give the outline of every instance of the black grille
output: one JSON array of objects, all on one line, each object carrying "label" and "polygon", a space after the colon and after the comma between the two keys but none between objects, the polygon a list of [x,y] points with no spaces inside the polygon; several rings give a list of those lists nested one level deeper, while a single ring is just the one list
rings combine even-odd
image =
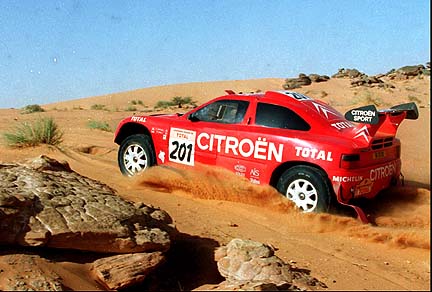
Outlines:
[{"label": "black grille", "polygon": [[389,137],[385,138],[375,139],[372,141],[372,146],[371,146],[373,150],[389,147],[391,147],[393,144],[393,137]]}]

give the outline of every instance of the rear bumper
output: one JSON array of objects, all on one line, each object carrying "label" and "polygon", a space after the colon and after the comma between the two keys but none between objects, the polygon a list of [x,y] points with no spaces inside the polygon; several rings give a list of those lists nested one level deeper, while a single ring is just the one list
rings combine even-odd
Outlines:
[{"label": "rear bumper", "polygon": [[401,172],[401,159],[397,159],[385,163],[359,169],[341,170],[332,175],[330,178],[337,198],[340,203],[348,203],[351,199],[358,198],[373,198],[381,191],[400,182]]}]

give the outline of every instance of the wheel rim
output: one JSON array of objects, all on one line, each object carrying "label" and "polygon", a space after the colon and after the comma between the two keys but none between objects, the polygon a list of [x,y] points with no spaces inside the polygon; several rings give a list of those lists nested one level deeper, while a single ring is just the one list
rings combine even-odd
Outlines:
[{"label": "wheel rim", "polygon": [[292,200],[296,205],[298,207],[304,212],[312,212],[316,208],[318,201],[318,194],[316,189],[313,184],[306,180],[302,179],[297,179],[290,183],[287,189],[286,195],[288,199]]},{"label": "wheel rim", "polygon": [[126,169],[129,175],[133,175],[146,169],[148,165],[148,159],[146,153],[141,145],[137,144],[132,144],[127,147],[124,153],[123,157],[123,161]]}]

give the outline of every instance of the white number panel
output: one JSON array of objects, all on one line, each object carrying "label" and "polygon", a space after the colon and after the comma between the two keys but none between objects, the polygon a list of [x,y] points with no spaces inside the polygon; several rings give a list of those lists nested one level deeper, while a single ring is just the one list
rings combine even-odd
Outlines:
[{"label": "white number panel", "polygon": [[169,160],[173,162],[193,166],[194,164],[195,143],[196,137],[196,132],[190,130],[175,128],[170,128],[169,145]]}]

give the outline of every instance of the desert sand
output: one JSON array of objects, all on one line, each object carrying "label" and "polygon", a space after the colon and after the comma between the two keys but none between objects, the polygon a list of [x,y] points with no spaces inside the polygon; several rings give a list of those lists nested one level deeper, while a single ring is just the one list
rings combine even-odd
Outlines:
[{"label": "desert sand", "polygon": [[[397,134],[402,143],[402,168],[406,185],[385,190],[379,197],[366,203],[364,208],[377,224],[364,224],[347,214],[300,214],[271,187],[253,185],[223,170],[204,167],[174,170],[155,166],[138,178],[122,177],[117,165],[117,146],[113,141],[115,133],[88,128],[88,120],[105,121],[114,130],[121,119],[133,114],[145,113],[149,114],[157,101],[170,99],[175,96],[191,96],[199,104],[224,94],[225,89],[245,92],[252,91],[281,90],[284,80],[279,78],[211,82],[170,85],[41,105],[46,111],[42,113],[21,114],[19,109],[0,109],[0,133],[8,131],[17,123],[43,117],[52,117],[64,133],[64,141],[58,148],[44,145],[30,148],[14,149],[0,143],[0,162],[19,162],[44,154],[55,159],[67,161],[73,170],[83,175],[100,181],[115,189],[120,196],[128,200],[139,201],[159,207],[167,211],[182,234],[181,241],[173,245],[175,261],[160,273],[175,279],[178,290],[207,290],[222,281],[217,272],[212,252],[217,246],[224,245],[234,238],[250,239],[269,244],[276,248],[276,255],[287,262],[295,262],[297,266],[309,270],[313,276],[327,284],[329,290],[429,290],[430,286],[430,77],[415,78],[407,80],[390,80],[396,88],[388,89],[350,86],[349,80],[333,78],[326,82],[317,83],[294,90],[327,102],[344,113],[349,108],[365,105],[371,100],[381,104],[378,108],[384,108],[401,103],[415,101],[419,108],[420,116],[419,120],[404,120]],[[73,261],[72,256],[70,261],[59,261],[49,266],[65,279],[69,288],[80,290],[101,290],[87,274],[88,264]],[[144,104],[136,104],[136,111],[125,111],[138,99]],[[182,107],[157,112],[186,112]],[[105,110],[91,109],[94,104],[105,104]]]}]

